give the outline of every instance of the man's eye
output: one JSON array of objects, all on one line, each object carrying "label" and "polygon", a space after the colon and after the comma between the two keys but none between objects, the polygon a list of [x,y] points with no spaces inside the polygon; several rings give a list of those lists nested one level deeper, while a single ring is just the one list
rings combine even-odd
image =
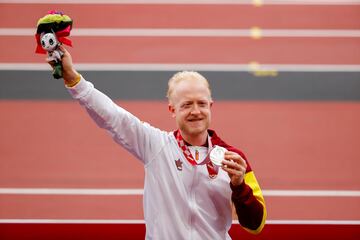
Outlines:
[{"label": "man's eye", "polygon": [[207,106],[207,103],[203,102],[200,102],[199,105],[200,107],[204,107]]}]

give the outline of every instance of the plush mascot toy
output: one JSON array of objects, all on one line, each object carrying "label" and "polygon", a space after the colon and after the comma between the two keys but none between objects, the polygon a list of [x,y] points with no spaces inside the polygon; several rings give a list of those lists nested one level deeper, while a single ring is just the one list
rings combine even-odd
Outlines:
[{"label": "plush mascot toy", "polygon": [[72,46],[71,40],[65,37],[70,35],[71,30],[73,21],[69,16],[65,15],[61,12],[55,11],[49,11],[48,14],[38,20],[37,27],[37,31],[35,36],[37,44],[36,53],[43,54],[48,54],[47,61],[54,63],[53,77],[57,79],[62,78],[62,65],[61,60],[63,53],[58,47],[62,44]]}]

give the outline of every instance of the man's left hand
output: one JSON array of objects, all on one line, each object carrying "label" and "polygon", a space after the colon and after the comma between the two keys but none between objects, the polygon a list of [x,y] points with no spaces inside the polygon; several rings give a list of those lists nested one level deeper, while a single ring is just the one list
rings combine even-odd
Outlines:
[{"label": "man's left hand", "polygon": [[222,162],[222,169],[227,172],[230,178],[231,182],[233,186],[239,186],[244,180],[245,175],[247,166],[246,162],[240,155],[236,153],[231,151],[226,151],[228,152],[225,152],[224,160]]}]

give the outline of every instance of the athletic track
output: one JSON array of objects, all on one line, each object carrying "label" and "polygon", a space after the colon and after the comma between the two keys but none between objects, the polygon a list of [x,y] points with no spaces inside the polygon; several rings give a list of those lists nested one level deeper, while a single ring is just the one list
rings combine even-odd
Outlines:
[{"label": "athletic track", "polygon": [[[267,77],[274,82],[284,67],[307,72],[316,67],[321,72],[351,72],[356,74],[360,73],[360,1],[314,1],[306,3],[297,1],[235,1],[174,1],[166,4],[155,1],[138,1],[134,3],[119,1],[71,1],[54,4],[49,1],[0,1],[0,89],[6,72],[47,71],[44,55],[36,55],[34,35],[37,19],[52,9],[61,10],[73,18],[74,28],[71,38],[74,44],[70,50],[76,63],[85,69],[83,75],[94,67],[106,75],[106,64],[114,67],[110,71],[137,70],[162,71],[162,67],[169,65],[171,70],[183,65],[196,67],[229,66],[231,70],[218,70],[226,73],[237,71],[254,73],[255,78]],[[0,239],[143,239],[145,232],[142,208],[143,168],[137,160],[113,142],[108,134],[97,128],[78,104],[71,100],[51,98],[43,99],[18,97],[25,90],[19,85],[19,93],[15,93],[13,98],[5,98],[5,92],[0,92]],[[296,101],[279,100],[242,100],[235,98],[214,102],[212,127],[228,142],[243,149],[247,155],[263,190],[268,212],[268,223],[260,236],[253,236],[242,230],[235,219],[230,232],[233,239],[359,239],[360,235],[360,118],[359,93],[354,100],[335,98],[327,101],[320,101],[300,96]],[[175,126],[167,110],[165,99],[160,96],[155,100],[136,100],[116,99],[117,103],[147,122],[162,129],[173,130]],[[273,66],[270,70],[256,75],[261,66]]]}]

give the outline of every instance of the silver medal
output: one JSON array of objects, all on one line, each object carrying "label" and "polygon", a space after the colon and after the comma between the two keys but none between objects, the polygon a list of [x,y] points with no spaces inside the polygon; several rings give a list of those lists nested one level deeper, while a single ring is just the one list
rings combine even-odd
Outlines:
[{"label": "silver medal", "polygon": [[223,147],[217,146],[217,145],[211,150],[210,155],[210,159],[213,164],[217,166],[221,166],[224,159],[225,151],[226,153],[227,149]]}]

